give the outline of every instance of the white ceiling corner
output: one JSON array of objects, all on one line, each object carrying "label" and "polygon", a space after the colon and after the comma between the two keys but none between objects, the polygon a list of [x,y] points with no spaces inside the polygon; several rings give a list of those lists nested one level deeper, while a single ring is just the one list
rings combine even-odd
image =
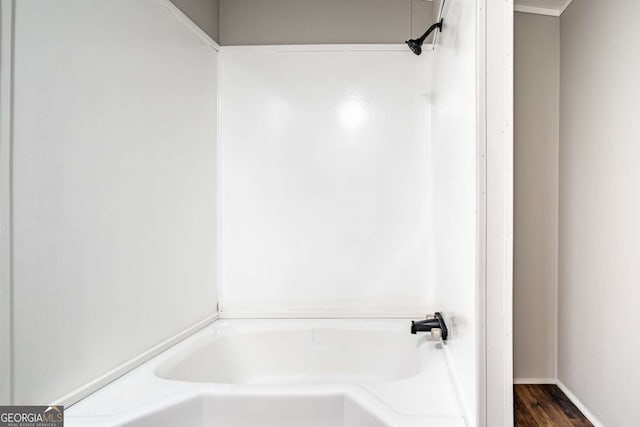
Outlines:
[{"label": "white ceiling corner", "polygon": [[521,12],[553,16],[560,16],[573,0],[515,0],[514,11]]}]

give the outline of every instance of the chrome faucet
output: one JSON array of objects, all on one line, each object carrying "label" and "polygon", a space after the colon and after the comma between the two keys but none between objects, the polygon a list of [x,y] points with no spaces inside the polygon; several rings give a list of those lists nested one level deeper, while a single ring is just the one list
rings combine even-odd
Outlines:
[{"label": "chrome faucet", "polygon": [[427,315],[426,320],[420,321],[411,321],[411,333],[415,334],[418,332],[430,332],[432,338],[447,340],[448,334],[448,330],[445,323],[442,314],[439,312],[437,312],[433,315]]}]

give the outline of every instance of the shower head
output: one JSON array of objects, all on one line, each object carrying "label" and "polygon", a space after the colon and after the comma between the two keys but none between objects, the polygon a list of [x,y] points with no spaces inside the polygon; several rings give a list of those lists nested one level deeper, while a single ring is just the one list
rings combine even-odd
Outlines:
[{"label": "shower head", "polygon": [[441,31],[443,24],[443,18],[440,21],[430,26],[427,30],[420,38],[416,39],[411,39],[404,42],[409,46],[409,48],[414,54],[419,55],[422,53],[422,46],[425,40],[433,31],[437,29]]},{"label": "shower head", "polygon": [[421,41],[414,39],[412,39],[405,42],[413,53],[419,56],[422,52],[422,47],[423,41]]}]

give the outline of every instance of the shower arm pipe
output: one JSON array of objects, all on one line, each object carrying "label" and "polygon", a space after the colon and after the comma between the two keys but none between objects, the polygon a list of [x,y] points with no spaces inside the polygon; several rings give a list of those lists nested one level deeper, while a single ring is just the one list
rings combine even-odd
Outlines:
[{"label": "shower arm pipe", "polygon": [[443,18],[441,17],[439,21],[430,26],[424,34],[420,38],[416,39],[410,39],[405,42],[413,53],[416,55],[420,55],[422,52],[422,46],[425,40],[431,33],[437,29],[441,31],[443,24]]},{"label": "shower arm pipe", "polygon": [[422,43],[434,30],[439,29],[437,30],[442,30],[443,24],[443,19],[442,17],[439,21],[431,25],[426,31],[418,40]]}]

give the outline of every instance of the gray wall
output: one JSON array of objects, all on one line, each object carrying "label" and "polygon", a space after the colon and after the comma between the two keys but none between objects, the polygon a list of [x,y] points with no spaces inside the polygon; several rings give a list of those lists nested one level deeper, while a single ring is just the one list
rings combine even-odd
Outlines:
[{"label": "gray wall", "polygon": [[640,386],[640,231],[640,123],[638,103],[640,99],[640,27],[636,19],[640,14],[640,2],[633,0],[574,1],[561,18],[560,179],[559,256],[559,378],[591,411],[607,427],[639,426],[638,393]]},{"label": "gray wall", "polygon": [[557,244],[558,143],[559,57],[560,18],[522,13],[515,13],[515,103],[515,131],[514,138],[515,160],[514,278],[514,377],[518,379],[555,379],[557,274],[556,264]]},{"label": "gray wall", "polygon": [[217,42],[219,41],[219,0],[171,0],[177,7],[213,39]]},{"label": "gray wall", "polygon": [[11,134],[10,130],[11,116],[11,98],[9,94],[11,90],[12,72],[12,65],[11,60],[13,40],[12,15],[12,2],[0,1],[0,405],[6,405],[10,403],[11,365],[11,301],[12,297],[11,272],[11,235],[9,231],[11,220],[11,143]]},{"label": "gray wall", "polygon": [[308,44],[356,43],[403,43],[411,34],[420,36],[432,22],[434,2],[418,0],[278,0],[220,0],[220,45]]},{"label": "gray wall", "polygon": [[321,1],[310,0],[170,0],[204,31],[221,45],[313,44],[350,43],[403,43],[407,38],[420,36],[435,19],[439,2],[427,0],[328,0]]}]

